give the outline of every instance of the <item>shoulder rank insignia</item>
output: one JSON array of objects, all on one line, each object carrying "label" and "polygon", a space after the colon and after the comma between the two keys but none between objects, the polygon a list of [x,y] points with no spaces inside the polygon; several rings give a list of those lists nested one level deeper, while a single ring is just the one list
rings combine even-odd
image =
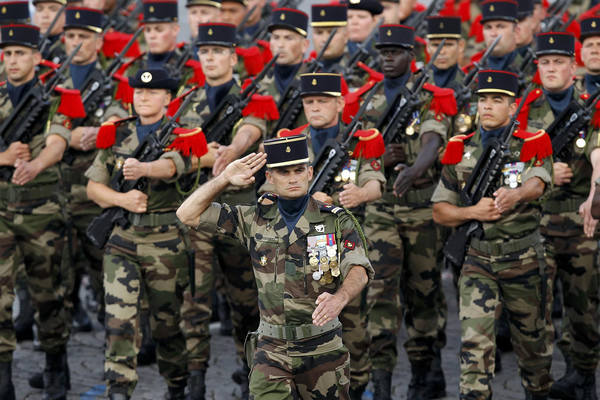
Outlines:
[{"label": "shoulder rank insignia", "polygon": [[442,164],[449,165],[453,165],[457,164],[462,160],[464,149],[464,141],[471,138],[475,133],[475,132],[468,135],[457,135],[449,139],[448,143],[444,152],[442,159]]},{"label": "shoulder rank insignia", "polygon": [[319,202],[318,201],[320,211],[324,211],[329,212],[333,214],[338,215],[344,212],[345,210],[341,207],[334,206]]},{"label": "shoulder rank insignia", "polygon": [[385,146],[383,137],[377,129],[370,129],[368,130],[357,130],[353,136],[359,139],[359,140],[352,154],[352,158],[357,159],[361,158],[368,159],[381,157],[385,151]]},{"label": "shoulder rank insignia", "polygon": [[105,149],[113,146],[116,140],[116,128],[123,123],[130,121],[137,118],[136,116],[132,116],[119,120],[110,122],[106,122],[101,125],[97,135],[96,142],[96,147],[100,149]]},{"label": "shoulder rank insignia", "polygon": [[514,131],[513,136],[524,140],[522,148],[520,152],[520,162],[527,162],[532,160],[535,156],[537,165],[543,165],[543,159],[552,155],[552,144],[549,135],[544,130],[540,130],[534,133],[518,129]]}]

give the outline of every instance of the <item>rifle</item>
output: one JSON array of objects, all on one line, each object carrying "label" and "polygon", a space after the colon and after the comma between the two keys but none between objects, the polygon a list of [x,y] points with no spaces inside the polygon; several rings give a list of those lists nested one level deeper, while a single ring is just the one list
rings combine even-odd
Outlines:
[{"label": "rifle", "polygon": [[[141,162],[149,162],[157,160],[164,152],[166,146],[173,131],[178,125],[176,121],[187,107],[193,96],[187,96],[183,103],[172,118],[160,127],[157,134],[153,132],[147,135],[144,139],[137,147],[131,155],[131,158],[135,158]],[[110,236],[115,226],[118,225],[125,229],[130,226],[130,222],[128,218],[130,212],[121,207],[115,206],[103,210],[101,214],[94,218],[88,227],[86,233],[91,242],[98,248],[103,248]],[[122,193],[126,193],[135,189],[144,191],[148,184],[148,179],[144,177],[136,180],[126,180],[123,175],[122,167],[111,179],[109,185],[115,191]]]},{"label": "rifle", "polygon": [[45,33],[44,33],[40,39],[39,50],[40,54],[44,54],[47,49],[51,44],[51,42],[49,39],[50,33],[57,23],[60,17],[65,10],[68,4],[65,4],[60,8],[54,17]]},{"label": "rifle", "polygon": [[366,62],[372,55],[370,51],[372,44],[372,42],[379,31],[379,27],[384,23],[382,18],[376,25],[369,34],[365,40],[358,44],[357,49],[350,59],[347,65],[342,72],[342,76],[346,76],[350,74],[357,63],[360,62],[366,63]]},{"label": "rifle", "polygon": [[[482,198],[492,196],[500,179],[505,162],[510,155],[509,143],[514,131],[519,125],[517,118],[528,96],[532,89],[532,85],[528,85],[517,110],[499,137],[494,139],[484,150],[461,193],[461,202],[466,206],[476,205]],[[483,238],[483,232],[482,222],[475,220],[471,220],[457,227],[448,239],[443,249],[447,261],[455,268],[460,269],[463,262],[472,237]]]},{"label": "rifle", "polygon": [[423,86],[429,78],[433,64],[437,58],[445,44],[446,39],[443,39],[428,63],[423,69],[421,75],[412,90],[408,90],[407,96],[403,95],[395,108],[393,106],[396,102],[392,103],[379,120],[377,124],[377,128],[380,132],[383,130],[382,134],[386,145],[392,143],[399,131],[404,131],[412,115],[421,108],[423,101],[420,95]]},{"label": "rifle", "polygon": [[119,21],[119,16],[121,11],[127,8],[127,6],[130,0],[118,0],[115,5],[113,9],[106,16],[105,23],[102,28],[105,32],[112,28],[114,28]]},{"label": "rifle", "polygon": [[459,88],[455,90],[456,94],[458,109],[459,110],[463,109],[471,100],[472,94],[472,90],[471,86],[474,81],[477,74],[483,67],[487,66],[487,60],[503,36],[499,35],[486,50],[479,61],[473,63],[473,68],[468,72]]},{"label": "rifle", "polygon": [[583,130],[585,130],[590,122],[595,111],[596,104],[600,98],[600,91],[598,91],[585,101],[584,105],[580,105],[577,101],[571,101],[569,105],[557,116],[547,130],[547,132],[551,139],[553,152],[556,160],[569,161],[572,157],[572,143],[574,138]]},{"label": "rifle", "polygon": [[245,28],[245,26],[247,22],[257,7],[257,5],[255,5],[249,9],[244,16],[244,17],[238,26],[236,31],[236,35],[238,40],[238,44],[243,42],[243,32]]},{"label": "rifle", "polygon": [[289,8],[298,9],[298,7],[301,2],[302,1],[296,0],[282,0],[277,3],[277,8]]},{"label": "rifle", "polygon": [[[300,83],[301,83],[299,79],[294,79],[288,86],[285,92],[278,103],[278,108],[280,111],[280,117],[271,135],[274,138],[279,130],[293,126],[302,110],[301,94]],[[313,61],[312,59],[310,66],[307,68],[306,73],[313,73],[322,68],[322,61],[324,54],[336,33],[338,28],[334,28],[331,32],[327,40],[317,56]],[[289,105],[283,111],[285,103],[289,103]]]},{"label": "rifle", "polygon": [[[76,53],[77,53],[83,44],[79,44],[60,67],[56,71],[52,77],[43,85],[38,81],[24,96],[8,117],[3,120],[0,126],[0,151],[6,151],[11,144],[18,141],[28,144],[36,133],[32,127],[42,115],[43,112],[50,106],[52,94],[57,85],[63,82],[65,78],[65,72]],[[0,179],[7,182],[11,179],[14,169],[13,167],[5,166],[0,168]]]},{"label": "rifle", "polygon": [[405,25],[413,27],[415,30],[415,36],[424,37],[427,33],[427,25],[424,23],[427,17],[429,16],[438,14],[444,4],[443,0],[432,0],[426,10],[422,12],[418,13],[413,13],[411,20],[404,23]]},{"label": "rifle", "polygon": [[550,32],[555,31],[560,24],[564,13],[566,13],[572,2],[572,0],[566,0],[562,1],[558,0],[550,7],[548,11],[550,16],[545,19],[541,22],[541,32]]},{"label": "rifle", "polygon": [[346,138],[342,144],[335,139],[329,139],[325,144],[313,162],[313,166],[316,171],[319,166],[319,168],[312,181],[308,191],[311,195],[317,192],[325,192],[329,194],[333,191],[333,186],[335,176],[339,169],[348,162],[350,155],[348,147],[356,131],[362,124],[359,120],[366,110],[373,97],[383,82],[379,82],[374,85],[366,99],[363,102],[359,110],[341,136]]},{"label": "rifle", "polygon": [[136,1],[136,6],[129,15],[117,15],[121,18],[115,18],[115,22],[112,24],[112,28],[116,31],[120,32],[129,31],[129,23],[136,20],[137,16],[142,12],[143,8],[143,3],[140,1]]}]

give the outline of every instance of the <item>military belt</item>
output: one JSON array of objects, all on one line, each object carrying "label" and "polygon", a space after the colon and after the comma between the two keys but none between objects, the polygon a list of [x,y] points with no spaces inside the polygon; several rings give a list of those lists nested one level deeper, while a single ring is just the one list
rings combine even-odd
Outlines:
[{"label": "military belt", "polygon": [[528,248],[532,247],[541,242],[541,234],[537,231],[522,238],[503,241],[487,241],[474,238],[471,241],[471,247],[476,250],[493,256],[500,256],[521,251]]},{"label": "military belt", "polygon": [[31,186],[23,187],[9,186],[4,190],[0,190],[0,199],[12,203],[26,201],[32,201],[44,199],[56,198],[56,194],[59,192],[59,188],[58,184],[51,184],[47,185],[44,185],[32,187]]},{"label": "military belt", "polygon": [[570,198],[562,200],[548,200],[542,203],[542,210],[546,213],[554,214],[558,214],[568,212],[577,212],[580,206],[586,199],[581,197],[579,198]]},{"label": "military belt", "polygon": [[257,334],[283,340],[299,340],[317,336],[321,334],[326,333],[341,327],[341,323],[337,317],[320,327],[312,324],[307,324],[295,326],[279,325],[270,324],[262,320],[260,322],[257,330]]},{"label": "military belt", "polygon": [[428,187],[423,189],[415,189],[405,192],[399,199],[390,192],[384,193],[384,201],[393,204],[397,204],[401,206],[414,207],[419,207],[428,206],[431,202],[431,198],[435,190],[436,185],[432,185]]},{"label": "military belt", "polygon": [[153,227],[165,225],[174,225],[177,221],[177,217],[175,212],[166,212],[164,213],[159,213],[141,214],[131,213],[128,215],[128,219],[132,225]]}]

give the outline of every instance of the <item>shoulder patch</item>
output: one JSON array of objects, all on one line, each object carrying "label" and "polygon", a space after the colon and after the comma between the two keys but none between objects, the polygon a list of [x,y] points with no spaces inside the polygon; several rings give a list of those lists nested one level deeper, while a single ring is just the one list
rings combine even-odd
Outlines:
[{"label": "shoulder patch", "polygon": [[378,160],[374,159],[375,160],[372,160],[370,164],[373,169],[373,170],[378,171],[381,169],[381,164]]},{"label": "shoulder patch", "polygon": [[346,211],[341,207],[334,206],[319,202],[319,207],[320,211],[330,212],[331,213],[336,215],[340,215]]},{"label": "shoulder patch", "polygon": [[265,193],[259,197],[258,202],[260,204],[265,205],[269,205],[273,204],[277,201],[278,197],[275,193],[269,192]]}]

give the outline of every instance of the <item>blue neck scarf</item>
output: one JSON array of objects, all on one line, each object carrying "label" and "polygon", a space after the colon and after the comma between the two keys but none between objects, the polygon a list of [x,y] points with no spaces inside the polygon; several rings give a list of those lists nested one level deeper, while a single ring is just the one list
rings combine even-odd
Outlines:
[{"label": "blue neck scarf", "polygon": [[504,126],[491,130],[487,130],[482,127],[480,127],[481,139],[482,144],[482,148],[485,149],[493,138],[498,138],[505,128]]},{"label": "blue neck scarf", "polygon": [[148,56],[146,64],[147,68],[163,68],[165,64],[170,58],[173,54],[175,52],[165,52],[167,53],[162,53],[158,54],[154,53],[148,53]]},{"label": "blue neck scarf", "polygon": [[511,64],[514,60],[517,55],[517,49],[505,55],[500,57],[489,56],[488,61],[488,65],[489,69],[496,70],[506,70]]},{"label": "blue neck scarf", "polygon": [[224,84],[216,86],[211,86],[206,83],[205,86],[206,93],[209,105],[209,108],[211,112],[215,111],[220,102],[229,92],[234,83],[235,83],[233,79],[228,82]]},{"label": "blue neck scarf", "polygon": [[7,88],[10,100],[14,108],[17,106],[21,100],[24,94],[31,88],[35,85],[37,78],[35,78],[21,85],[17,86],[12,85],[11,83],[7,81]]},{"label": "blue neck scarf", "polygon": [[318,129],[310,127],[311,142],[313,150],[316,158],[319,155],[322,148],[324,146],[328,139],[335,139],[339,132],[339,123],[329,128],[322,129]]},{"label": "blue neck scarf", "polygon": [[446,88],[454,79],[458,70],[458,66],[456,64],[448,69],[439,69],[433,65],[433,76],[435,85],[442,88]]},{"label": "blue neck scarf", "polygon": [[331,72],[333,68],[339,64],[342,59],[343,56],[340,57],[335,59],[322,59],[323,69],[325,69],[321,72]]},{"label": "blue neck scarf", "polygon": [[69,69],[70,75],[73,82],[74,88],[80,90],[82,89],[86,79],[95,67],[96,63],[95,61],[91,63],[86,65],[80,65],[70,64]]},{"label": "blue neck scarf", "polygon": [[600,75],[596,75],[586,74],[584,76],[584,80],[586,92],[590,95],[592,95],[596,93],[600,87]]},{"label": "blue neck scarf", "polygon": [[290,234],[303,214],[307,206],[309,198],[308,194],[299,198],[293,199],[286,199],[279,197],[278,200],[278,207],[284,221],[288,229],[288,233]]},{"label": "blue neck scarf", "polygon": [[566,109],[572,99],[574,88],[572,84],[568,89],[557,93],[551,93],[543,89],[544,94],[550,105],[554,115],[557,116],[562,110]]},{"label": "blue neck scarf", "polygon": [[136,131],[139,143],[140,142],[142,142],[145,138],[148,135],[156,131],[160,126],[162,122],[162,119],[152,124],[148,125],[141,125],[141,123],[139,117],[136,121]]},{"label": "blue neck scarf", "polygon": [[396,78],[384,78],[384,91],[386,98],[388,104],[392,104],[397,97],[400,92],[401,88],[405,86],[411,75],[410,71]]},{"label": "blue neck scarf", "polygon": [[294,78],[297,72],[301,68],[302,63],[292,65],[283,65],[275,64],[274,68],[274,72],[275,82],[279,93],[283,95],[285,91]]}]

